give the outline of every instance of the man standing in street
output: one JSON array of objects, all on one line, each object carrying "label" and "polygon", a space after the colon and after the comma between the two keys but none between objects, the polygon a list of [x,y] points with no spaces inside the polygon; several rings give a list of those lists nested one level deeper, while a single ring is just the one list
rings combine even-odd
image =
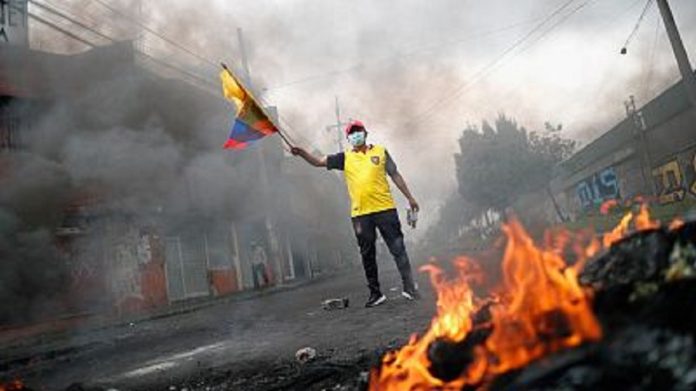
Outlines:
[{"label": "man standing in street", "polygon": [[256,242],[252,242],[251,248],[252,252],[252,272],[254,288],[257,289],[268,286],[270,281],[268,276],[267,263],[268,260],[264,248],[260,244]]},{"label": "man standing in street", "polygon": [[406,250],[401,226],[389,185],[386,176],[389,175],[394,183],[407,199],[412,211],[417,212],[420,207],[411,194],[396,165],[384,147],[379,145],[370,145],[366,143],[367,132],[362,122],[353,120],[346,128],[346,136],[353,149],[348,151],[322,157],[315,156],[300,147],[291,148],[292,155],[298,155],[312,165],[329,169],[343,170],[346,183],[351,201],[351,216],[361,255],[370,293],[366,308],[383,304],[386,300],[380,289],[376,256],[376,230],[378,230],[385,241],[395,261],[402,279],[403,287],[402,295],[410,301],[420,297],[413,279],[410,262]]}]

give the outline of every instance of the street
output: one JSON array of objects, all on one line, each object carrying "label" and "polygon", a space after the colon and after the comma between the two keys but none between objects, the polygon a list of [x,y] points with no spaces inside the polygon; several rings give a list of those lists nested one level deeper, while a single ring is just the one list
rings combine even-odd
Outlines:
[{"label": "street", "polygon": [[[35,359],[15,373],[34,389],[49,390],[62,389],[78,383],[86,387],[97,386],[120,389],[169,389],[193,379],[201,379],[207,387],[212,383],[205,377],[212,373],[225,373],[224,380],[229,384],[239,372],[239,384],[228,389],[265,389],[258,383],[266,381],[273,368],[295,366],[295,352],[302,347],[311,347],[317,350],[318,359],[333,362],[349,362],[380,347],[402,343],[412,332],[426,328],[435,308],[431,290],[424,288],[424,298],[417,302],[408,302],[401,297],[397,273],[392,270],[382,271],[383,289],[389,298],[386,304],[370,309],[363,308],[366,292],[362,270],[352,270],[349,274],[333,276],[283,292],[268,292],[249,299],[224,302],[183,314],[74,335],[61,343],[63,347],[55,352],[46,352],[41,359]],[[351,306],[344,310],[325,311],[321,306],[322,299],[348,297]],[[421,274],[421,286],[425,280]]]},{"label": "street", "polygon": [[696,390],[696,320],[687,310],[696,300],[696,115],[696,1],[644,0],[560,0],[407,2],[275,0],[194,2],[181,0],[0,0],[0,391],[337,391],[597,389]]}]

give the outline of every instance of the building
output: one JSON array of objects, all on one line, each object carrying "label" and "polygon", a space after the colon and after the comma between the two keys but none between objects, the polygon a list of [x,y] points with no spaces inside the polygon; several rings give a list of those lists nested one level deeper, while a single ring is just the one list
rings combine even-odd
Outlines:
[{"label": "building", "polygon": [[[130,42],[123,42],[74,55],[56,55],[18,46],[0,46],[0,187],[18,190],[0,195],[0,212],[15,213],[21,230],[51,230],[51,245],[61,254],[36,261],[41,267],[61,269],[55,304],[18,319],[0,319],[0,323],[24,321],[78,314],[112,313],[119,314],[153,310],[183,301],[210,298],[253,287],[251,243],[259,243],[269,255],[267,269],[272,284],[277,285],[350,266],[355,250],[348,220],[341,213],[340,220],[346,224],[331,224],[346,196],[339,178],[295,166],[295,160],[285,156],[279,141],[271,137],[250,150],[233,153],[221,151],[220,145],[232,115],[225,101],[203,79],[164,77],[144,63]],[[51,166],[46,181],[33,173],[44,173]],[[13,267],[22,269],[22,253]],[[36,287],[41,290],[44,279],[36,277]]]},{"label": "building", "polygon": [[[558,167],[557,173],[551,185],[562,210],[575,219],[583,214],[595,212],[603,202],[612,199],[630,199],[640,196],[662,205],[671,205],[676,208],[686,208],[696,203],[696,108],[691,106],[682,83],[678,82],[639,109],[631,101],[626,102],[627,118],[587,145]],[[550,205],[546,210],[553,210]]]}]

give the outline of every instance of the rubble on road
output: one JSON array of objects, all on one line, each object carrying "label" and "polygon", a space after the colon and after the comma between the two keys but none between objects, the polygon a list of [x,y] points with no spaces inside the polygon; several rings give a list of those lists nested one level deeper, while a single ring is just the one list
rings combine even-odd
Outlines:
[{"label": "rubble on road", "polygon": [[341,309],[345,309],[349,307],[349,298],[345,297],[343,298],[336,298],[324,300],[322,303],[322,309],[329,311]]},{"label": "rubble on road", "polygon": [[312,360],[316,357],[317,353],[315,349],[310,347],[307,347],[300,349],[296,352],[295,357],[298,362],[302,364],[304,364]]}]

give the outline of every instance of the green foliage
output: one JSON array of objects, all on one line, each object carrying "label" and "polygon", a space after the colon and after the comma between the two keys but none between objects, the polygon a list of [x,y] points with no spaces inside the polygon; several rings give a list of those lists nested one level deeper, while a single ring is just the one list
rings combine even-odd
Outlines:
[{"label": "green foliage", "polygon": [[460,152],[455,155],[456,173],[461,196],[468,202],[475,205],[480,212],[491,210],[502,212],[516,200],[519,195],[543,188],[551,178],[554,166],[574,152],[575,142],[559,136],[560,127],[553,127],[547,124],[545,132],[529,132],[513,120],[501,114],[495,121],[494,127],[484,120],[480,129],[474,126],[466,127],[459,140]]}]

